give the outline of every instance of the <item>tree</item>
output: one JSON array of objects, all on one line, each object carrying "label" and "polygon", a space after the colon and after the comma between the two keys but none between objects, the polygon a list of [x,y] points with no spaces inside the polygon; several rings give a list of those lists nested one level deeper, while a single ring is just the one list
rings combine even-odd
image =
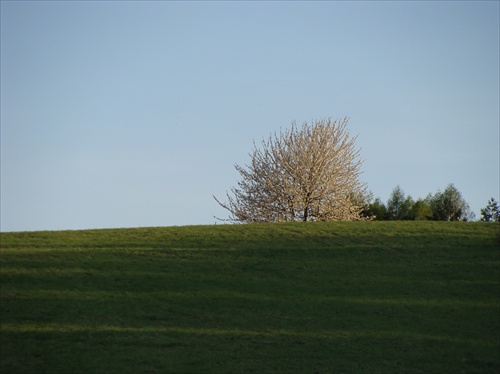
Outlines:
[{"label": "tree", "polygon": [[364,216],[368,218],[368,219],[379,220],[386,220],[388,219],[388,215],[387,208],[383,202],[378,196],[374,201],[369,204],[365,212],[364,211]]},{"label": "tree", "polygon": [[463,198],[460,192],[455,187],[453,184],[449,184],[443,192],[439,192],[430,199],[431,203],[431,207],[433,214],[433,219],[437,220],[452,221],[466,221],[474,219],[474,213],[470,210],[469,206]]},{"label": "tree", "polygon": [[238,183],[238,187],[231,188],[232,196],[227,192],[228,203],[222,203],[214,196],[215,200],[224,208],[230,212],[229,220],[235,222],[246,222],[314,221],[353,220],[360,219],[367,200],[366,185],[359,180],[360,170],[362,162],[359,158],[359,151],[355,147],[356,137],[351,137],[347,128],[348,118],[342,120],[320,119],[309,125],[305,122],[300,128],[293,121],[291,129],[276,133],[266,141],[262,141],[260,149],[254,144],[250,164],[244,167],[235,165],[242,178]]},{"label": "tree", "polygon": [[413,205],[412,210],[412,215],[414,220],[425,220],[432,219],[433,213],[430,204],[430,200],[428,196],[427,198],[422,200],[420,197]]},{"label": "tree", "polygon": [[413,219],[412,214],[412,207],[414,203],[410,196],[406,197],[404,192],[399,185],[393,189],[393,190],[387,204],[388,218],[390,220],[409,220]]},{"label": "tree", "polygon": [[487,206],[484,208],[480,210],[482,216],[480,220],[482,221],[489,222],[499,222],[500,220],[500,207],[498,202],[492,197],[488,202]]}]

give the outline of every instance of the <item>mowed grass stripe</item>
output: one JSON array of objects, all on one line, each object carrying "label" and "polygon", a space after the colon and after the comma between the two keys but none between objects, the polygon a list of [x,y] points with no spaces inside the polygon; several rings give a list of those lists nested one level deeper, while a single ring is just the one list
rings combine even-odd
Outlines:
[{"label": "mowed grass stripe", "polygon": [[408,338],[420,340],[429,340],[445,342],[456,342],[488,346],[492,343],[486,340],[474,339],[464,339],[450,338],[449,336],[427,335],[413,332],[393,331],[380,331],[325,330],[314,333],[307,331],[283,330],[285,329],[275,330],[270,329],[261,331],[255,330],[229,329],[219,329],[187,328],[161,326],[149,327],[129,327],[106,325],[89,326],[81,325],[34,325],[30,324],[16,325],[10,325],[8,324],[1,327],[0,331],[7,333],[52,333],[99,332],[104,333],[108,332],[123,333],[153,333],[164,334],[173,333],[207,335],[221,335],[274,337],[278,336],[293,337],[305,337],[317,339],[329,339],[334,338],[339,339],[364,338]]},{"label": "mowed grass stripe", "polygon": [[[50,299],[95,301],[108,299],[128,301],[135,300],[139,301],[153,298],[157,299],[170,300],[182,299],[186,300],[195,298],[200,300],[207,299],[234,300],[263,301],[272,302],[276,301],[276,297],[260,294],[229,292],[212,292],[208,294],[193,292],[125,292],[118,293],[114,292],[89,291],[91,292],[49,290],[36,290],[38,291],[6,292],[2,293],[2,297],[6,300],[11,299],[37,299],[41,300]],[[288,296],[281,296],[279,300],[310,303],[319,303],[330,302],[348,304],[421,306],[446,307],[453,306],[464,308],[500,308],[500,300],[482,301],[469,300],[441,299],[389,298],[377,298],[365,297],[361,298],[326,296],[295,295],[294,297]],[[482,286],[495,286],[495,282],[482,282]]]}]

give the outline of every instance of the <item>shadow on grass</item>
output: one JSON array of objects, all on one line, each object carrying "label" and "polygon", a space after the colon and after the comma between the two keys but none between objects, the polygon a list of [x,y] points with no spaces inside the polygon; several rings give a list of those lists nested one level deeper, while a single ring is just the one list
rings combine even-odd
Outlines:
[{"label": "shadow on grass", "polygon": [[[126,373],[149,372],[215,372],[219,373],[250,372],[387,372],[475,372],[494,373],[500,364],[489,341],[478,339],[460,339],[393,330],[386,331],[382,330],[325,330],[316,332],[287,329],[275,330],[258,330],[163,327],[124,327],[108,325],[85,326],[73,325],[7,325],[2,328],[2,340],[10,342],[7,351],[2,352],[2,372],[28,371],[60,373],[67,372],[122,372]],[[7,356],[9,349],[22,349],[29,359],[21,363],[18,355]],[[101,349],[105,354],[95,355]]]}]

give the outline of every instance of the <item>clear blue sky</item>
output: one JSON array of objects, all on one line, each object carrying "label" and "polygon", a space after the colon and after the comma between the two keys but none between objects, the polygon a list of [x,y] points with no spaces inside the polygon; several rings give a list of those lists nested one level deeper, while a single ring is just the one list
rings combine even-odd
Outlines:
[{"label": "clear blue sky", "polygon": [[325,117],[350,117],[350,133],[356,134],[364,163],[362,177],[374,194],[386,201],[396,184],[413,197],[424,197],[454,183],[479,218],[479,211],[491,197],[499,198],[499,82],[499,1],[348,2],[139,2],[1,1],[1,231],[72,229],[200,224],[214,224],[213,216],[226,217],[226,212],[213,200],[212,194],[221,198],[240,178],[233,165],[248,162],[252,144],[295,121],[299,123]]}]

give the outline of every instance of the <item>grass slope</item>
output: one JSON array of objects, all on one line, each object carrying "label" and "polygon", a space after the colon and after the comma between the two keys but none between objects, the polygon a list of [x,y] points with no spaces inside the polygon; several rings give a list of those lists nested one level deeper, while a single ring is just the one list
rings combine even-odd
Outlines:
[{"label": "grass slope", "polygon": [[392,373],[498,373],[500,369],[500,270],[499,225],[486,223],[406,222],[339,222],[331,223],[262,224],[15,233],[1,233],[0,373],[161,373],[170,372],[209,373],[269,373],[273,372],[316,373],[342,372],[349,373],[377,372]]}]

